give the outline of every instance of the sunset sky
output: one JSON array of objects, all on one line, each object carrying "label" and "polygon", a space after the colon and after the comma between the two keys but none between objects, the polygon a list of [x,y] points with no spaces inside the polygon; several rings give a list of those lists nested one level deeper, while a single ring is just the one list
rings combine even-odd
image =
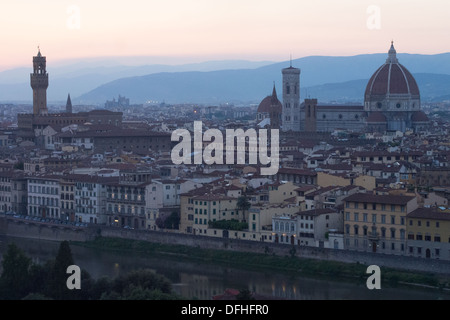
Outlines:
[{"label": "sunset sky", "polygon": [[450,52],[450,0],[316,0],[312,1],[286,0],[122,0],[38,0],[1,0],[0,7],[1,49],[0,70],[21,66],[28,66],[39,45],[43,54],[54,61],[71,60],[88,57],[137,56],[155,57],[151,62],[173,64],[228,59],[287,61],[291,54],[294,59],[310,55],[351,55],[386,52],[392,39],[398,52],[429,54]]}]

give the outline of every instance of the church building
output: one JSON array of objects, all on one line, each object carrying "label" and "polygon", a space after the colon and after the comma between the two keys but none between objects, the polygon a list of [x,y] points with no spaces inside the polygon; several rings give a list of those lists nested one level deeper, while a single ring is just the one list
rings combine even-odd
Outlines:
[{"label": "church building", "polygon": [[396,51],[392,41],[386,62],[377,69],[368,82],[364,95],[364,105],[346,105],[320,104],[317,99],[306,99],[300,105],[300,70],[291,66],[282,70],[283,93],[282,114],[282,132],[332,132],[336,130],[345,130],[355,132],[374,132],[397,131],[405,132],[406,130],[421,131],[426,129],[429,124],[429,120],[425,113],[421,111],[420,92],[416,81],[410,72],[398,61]]}]

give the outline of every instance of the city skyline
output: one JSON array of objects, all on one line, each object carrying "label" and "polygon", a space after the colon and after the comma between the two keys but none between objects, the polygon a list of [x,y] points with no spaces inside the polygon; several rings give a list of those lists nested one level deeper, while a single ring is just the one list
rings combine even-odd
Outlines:
[{"label": "city skyline", "polygon": [[35,54],[39,45],[43,53],[57,63],[85,58],[130,57],[146,57],[153,63],[178,64],[217,60],[239,59],[258,61],[286,61],[291,56],[295,59],[311,55],[349,56],[383,52],[388,43],[393,39],[403,53],[437,54],[450,51],[450,44],[443,41],[450,29],[450,23],[446,17],[450,4],[444,0],[424,1],[359,1],[349,0],[336,3],[328,0],[311,3],[287,0],[277,2],[269,1],[182,1],[176,0],[160,2],[135,0],[130,2],[108,1],[47,1],[38,2],[26,1],[5,3],[1,14],[0,25],[6,32],[2,35],[3,58],[0,64],[0,71],[29,65],[30,53]]}]

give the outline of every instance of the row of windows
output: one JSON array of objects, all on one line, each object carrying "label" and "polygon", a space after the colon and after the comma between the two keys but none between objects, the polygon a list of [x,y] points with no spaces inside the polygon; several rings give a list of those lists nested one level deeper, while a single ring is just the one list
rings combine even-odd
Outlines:
[{"label": "row of windows", "polygon": [[[433,240],[435,242],[441,242],[441,236],[439,235],[434,235],[433,237],[430,235],[429,234],[423,235],[419,233],[415,235],[411,233],[409,234],[408,235],[408,240],[431,241]],[[448,240],[449,240],[450,243],[450,237]]]},{"label": "row of windows", "polygon": [[49,194],[57,195],[58,193],[58,188],[56,187],[33,186],[29,186],[29,191],[30,193]]},{"label": "row of windows", "polygon": [[56,185],[59,183],[55,181],[51,181],[35,180],[31,179],[30,181],[29,179],[29,183],[34,183],[44,185]]},{"label": "row of windows", "polygon": [[52,206],[59,206],[59,202],[58,199],[54,198],[47,198],[43,197],[29,196],[28,200],[29,204],[41,205]]},{"label": "row of windows", "polygon": [[[126,194],[121,194],[121,195],[113,193],[109,193],[108,195],[108,199],[115,199],[133,201],[144,201],[144,196],[140,195],[140,194],[138,195],[134,194],[133,196]],[[95,197],[95,192],[94,195]],[[86,195],[87,197],[87,194]]]},{"label": "row of windows", "polygon": [[[362,243],[357,239],[353,239],[353,247],[356,248],[368,249],[372,250],[371,246],[369,249],[369,243],[365,238],[362,242]],[[398,250],[403,251],[405,250],[405,246],[403,243],[399,244],[394,243],[393,241],[390,246],[391,251]],[[383,250],[387,249],[386,242],[381,242],[380,245]],[[350,239],[346,238],[348,239],[345,239],[345,245],[350,248]]]},{"label": "row of windows", "polygon": [[[422,226],[422,221],[420,220],[416,220],[416,225],[418,226]],[[431,222],[430,221],[426,221],[425,223],[426,227],[430,227],[431,226]],[[436,222],[434,224],[437,229],[438,227],[439,229],[440,225],[439,221],[435,221]],[[409,220],[409,225],[411,226],[415,225],[414,224],[413,220]]]},{"label": "row of windows", "polygon": [[[366,210],[377,210],[377,206],[378,207],[376,203],[369,204],[367,203],[363,203],[353,202],[353,204],[352,208],[356,209],[360,208]],[[400,205],[400,206],[392,204],[389,207],[391,212],[395,212],[398,211],[398,207],[400,207],[400,212],[405,212],[406,208],[404,205]],[[380,207],[381,207],[381,211],[386,211],[387,206],[385,205],[387,204],[381,204]],[[351,206],[349,201],[347,202],[346,203],[346,208],[350,208]]]},{"label": "row of windows", "polygon": [[108,213],[121,213],[136,214],[140,211],[140,214],[143,215],[145,214],[145,208],[141,206],[139,211],[139,208],[134,206],[129,206],[115,205],[113,211],[113,207],[112,205],[108,205]]},{"label": "row of windows", "polygon": [[[423,251],[422,252],[422,247],[417,247],[417,248],[410,246],[409,249],[409,253],[412,254],[417,253],[418,255],[422,255]],[[435,248],[434,251],[435,256],[438,257],[440,256],[440,250],[439,248]],[[431,249],[426,249],[425,252],[428,257],[431,253]]]},{"label": "row of windows", "polygon": [[57,208],[46,208],[46,209],[34,206],[30,206],[29,208],[29,212],[31,215],[38,216],[43,216],[50,217],[59,218],[59,209]]},{"label": "row of windows", "polygon": [[[353,225],[353,234],[355,235],[372,236],[378,236],[377,230],[378,229],[374,226],[371,227],[371,231],[369,233],[369,228],[368,226],[364,226],[361,228],[357,225]],[[391,238],[394,239],[396,238],[397,231],[398,230],[394,228],[390,228],[389,233]],[[381,235],[380,233],[381,238],[386,238],[386,231],[388,231],[389,230],[385,228],[381,228]],[[350,235],[351,227],[349,224],[345,225],[345,233]],[[405,239],[405,229],[400,229],[400,239]],[[362,230],[361,234],[359,229],[362,229]]]},{"label": "row of windows", "polygon": [[282,222],[276,221],[274,225],[274,230],[276,231],[285,232],[283,231],[290,232],[296,232],[295,224],[292,222]]},{"label": "row of windows", "polygon": [[[353,216],[350,212],[346,212],[345,215],[345,220],[348,221],[354,221],[356,222],[360,221],[365,222],[369,222],[369,214],[365,213],[362,214],[362,220],[360,220],[360,214],[357,212],[353,213]],[[405,217],[398,217],[394,215],[391,215],[390,218],[389,223],[392,224],[396,224],[405,225]],[[378,215],[376,214],[371,214],[370,218],[371,218],[370,222],[375,223],[379,222],[378,221]],[[380,215],[381,220],[380,221],[381,224],[386,224],[387,222],[387,216],[385,215]]]}]

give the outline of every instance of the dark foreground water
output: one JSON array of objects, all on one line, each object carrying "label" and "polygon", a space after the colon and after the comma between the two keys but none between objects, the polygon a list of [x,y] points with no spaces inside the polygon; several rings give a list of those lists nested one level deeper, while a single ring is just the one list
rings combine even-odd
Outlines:
[{"label": "dark foreground water", "polygon": [[[398,300],[434,300],[441,299],[450,300],[450,294],[428,289],[410,288],[383,288],[379,290],[371,290],[367,289],[364,278],[359,282],[352,283],[321,278],[314,278],[297,275],[290,275],[269,271],[265,272],[240,269],[216,264],[203,264],[199,262],[191,262],[175,257],[148,256],[144,257],[109,251],[87,248],[71,245],[73,256],[76,264],[88,272],[94,278],[105,276],[112,278],[138,268],[148,268],[168,278],[173,284],[174,291],[187,298],[194,299],[210,300],[212,296],[223,293],[225,289],[230,288],[241,289],[246,288],[261,295],[294,300]],[[32,258],[34,263],[43,263],[55,257],[59,246],[58,242],[7,237],[0,236],[0,261],[9,243],[14,242]]]}]

